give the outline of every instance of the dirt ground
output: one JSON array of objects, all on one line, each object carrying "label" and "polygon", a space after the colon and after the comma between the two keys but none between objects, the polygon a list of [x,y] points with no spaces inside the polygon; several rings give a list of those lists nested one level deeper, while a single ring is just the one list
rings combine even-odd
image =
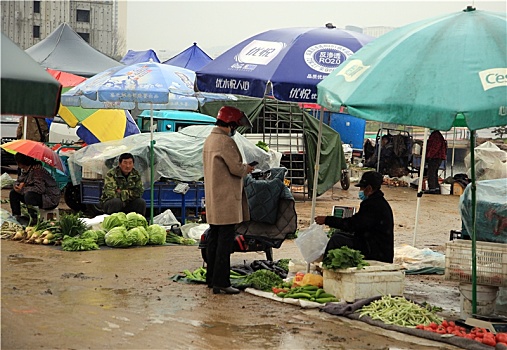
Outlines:
[{"label": "dirt ground", "polygon": [[[2,295],[1,349],[170,349],[257,349],[261,348],[286,349],[458,349],[449,345],[382,329],[365,323],[331,315],[312,309],[304,309],[244,293],[237,295],[215,295],[204,285],[184,284],[172,281],[171,277],[186,269],[194,270],[203,264],[196,246],[167,246],[120,249],[105,248],[98,251],[82,252],[64,252],[57,247],[31,245],[1,240],[1,291]],[[416,243],[417,248],[427,247],[444,254],[450,230],[460,230],[459,197],[450,195],[425,195],[422,199]],[[405,280],[405,295],[444,308],[444,317],[459,319],[459,293],[455,282],[445,281],[443,276],[427,275],[407,276]],[[416,204],[416,190],[404,187],[383,187],[384,192],[393,209],[395,217],[395,245],[413,244]],[[317,199],[316,215],[329,215],[333,205],[359,206],[358,189],[352,186],[346,192],[338,185]],[[274,259],[286,258],[301,259],[301,255],[293,240],[286,240],[279,249],[274,250]],[[310,224],[311,200],[302,201],[299,197],[296,207],[300,230]],[[232,264],[266,258],[262,253],[234,253],[231,257]],[[8,190],[2,190],[2,199],[8,198]],[[10,211],[7,203],[0,206]]]}]

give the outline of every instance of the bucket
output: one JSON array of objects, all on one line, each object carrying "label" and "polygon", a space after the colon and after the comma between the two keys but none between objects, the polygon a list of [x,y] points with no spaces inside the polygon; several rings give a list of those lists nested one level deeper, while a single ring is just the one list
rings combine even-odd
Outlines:
[{"label": "bucket", "polygon": [[440,183],[440,193],[443,195],[450,195],[451,191],[451,184],[442,183],[441,185]]},{"label": "bucket", "polygon": [[[477,285],[476,288],[476,315],[489,316],[495,314],[495,305],[499,287],[493,286]],[[460,283],[459,288],[461,293],[460,298],[460,308],[461,310],[460,315],[461,319],[465,320],[469,317],[472,317],[472,284],[466,283]]]}]

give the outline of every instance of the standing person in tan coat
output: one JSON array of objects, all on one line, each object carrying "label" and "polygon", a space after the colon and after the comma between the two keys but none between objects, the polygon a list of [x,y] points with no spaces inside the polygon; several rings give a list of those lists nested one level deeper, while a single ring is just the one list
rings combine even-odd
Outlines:
[{"label": "standing person in tan coat", "polygon": [[[26,116],[27,125],[26,132],[24,139],[36,141],[41,142],[45,142],[47,138],[49,130],[48,131],[48,126],[44,118],[39,118],[31,116]],[[19,122],[17,129],[16,136],[17,134],[17,139],[23,139],[24,127],[25,117],[20,117]]]},{"label": "standing person in tan coat", "polygon": [[243,178],[255,168],[243,162],[241,154],[237,145],[232,138],[238,126],[253,127],[244,113],[235,107],[225,106],[218,111],[216,126],[204,142],[203,157],[206,209],[206,219],[210,226],[207,248],[207,268],[206,281],[209,288],[213,288],[213,293],[238,294],[239,290],[230,286],[230,255],[233,251],[235,231],[235,225],[249,219],[249,212],[246,195],[243,186]]}]

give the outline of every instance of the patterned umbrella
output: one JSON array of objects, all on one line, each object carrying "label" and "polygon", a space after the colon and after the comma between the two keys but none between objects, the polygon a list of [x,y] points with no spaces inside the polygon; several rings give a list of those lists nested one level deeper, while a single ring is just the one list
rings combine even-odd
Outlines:
[{"label": "patterned umbrella", "polygon": [[66,175],[66,168],[58,154],[43,143],[30,140],[16,140],[1,145],[0,147],[6,151],[13,154],[20,153],[33,158],[41,161],[45,163]]}]

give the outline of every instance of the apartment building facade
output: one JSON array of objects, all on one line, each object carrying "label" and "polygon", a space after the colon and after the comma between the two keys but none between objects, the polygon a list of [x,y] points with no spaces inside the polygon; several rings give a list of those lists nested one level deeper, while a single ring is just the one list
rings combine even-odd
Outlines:
[{"label": "apartment building facade", "polygon": [[1,31],[22,48],[26,49],[36,44],[48,36],[62,23],[67,23],[86,41],[93,47],[103,53],[115,59],[120,59],[126,51],[127,2],[118,0],[97,0],[91,1],[73,0],[45,1],[22,1],[2,0],[0,3],[2,20]]}]

